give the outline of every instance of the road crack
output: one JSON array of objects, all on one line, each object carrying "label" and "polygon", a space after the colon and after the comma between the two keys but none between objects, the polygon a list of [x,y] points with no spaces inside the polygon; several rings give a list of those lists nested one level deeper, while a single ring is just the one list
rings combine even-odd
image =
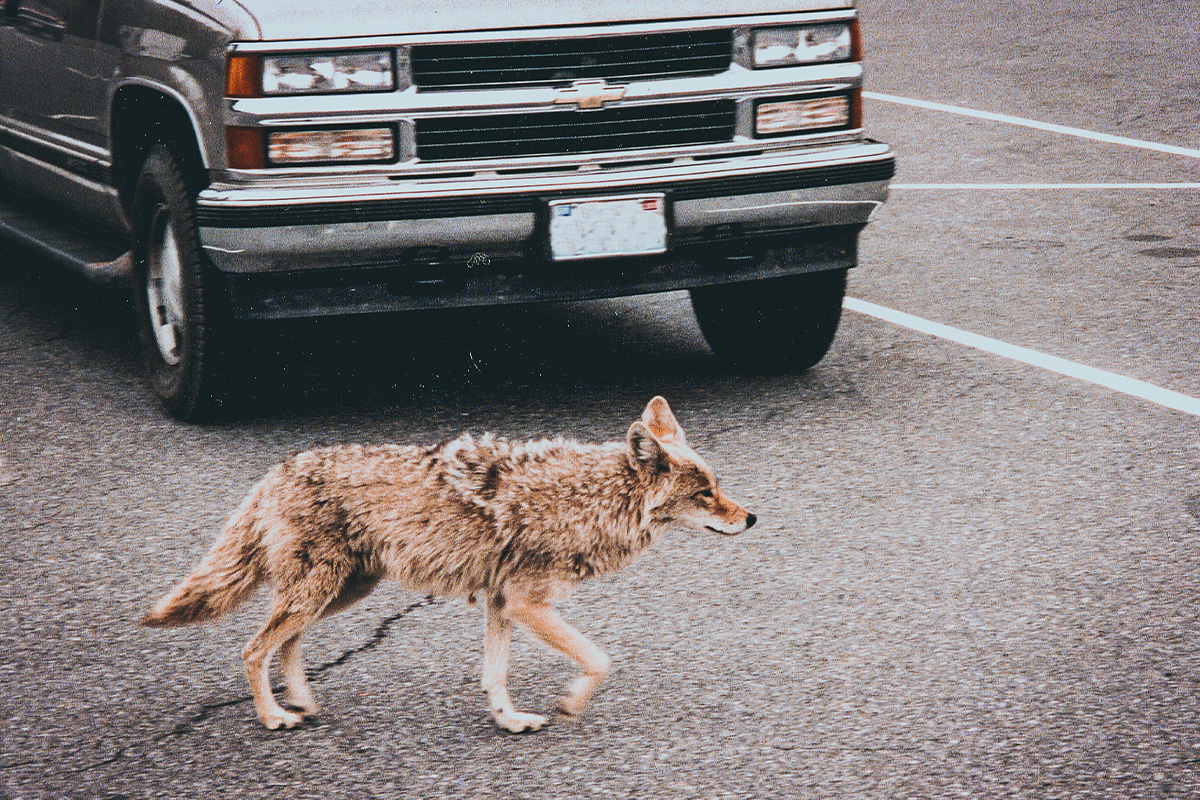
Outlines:
[{"label": "road crack", "polygon": [[342,665],[351,659],[375,648],[385,640],[391,626],[413,612],[423,607],[434,605],[437,601],[432,594],[420,600],[414,602],[395,614],[381,621],[372,635],[367,641],[360,645],[344,652],[334,660],[307,670],[307,675],[310,680],[314,680],[327,671]]},{"label": "road crack", "polygon": [[[204,704],[191,716],[177,723],[173,727],[146,740],[118,746],[108,757],[83,766],[63,771],[72,774],[80,774],[102,768],[126,759],[132,753],[150,746],[160,744],[168,740],[190,734],[198,726],[219,710],[240,705],[253,701],[250,694],[222,701]],[[420,608],[436,604],[436,599],[431,595],[412,603],[396,613],[380,621],[371,635],[365,642],[347,650],[331,661],[308,669],[306,674],[310,680],[318,680],[324,673],[376,648],[385,640],[393,626]],[[17,768],[35,762],[22,762],[17,764],[0,765],[0,770]],[[272,691],[279,692],[283,687],[275,686]]]}]

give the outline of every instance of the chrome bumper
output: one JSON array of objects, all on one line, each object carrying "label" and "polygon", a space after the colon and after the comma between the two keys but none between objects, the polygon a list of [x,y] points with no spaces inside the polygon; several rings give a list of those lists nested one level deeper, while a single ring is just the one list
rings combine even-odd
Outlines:
[{"label": "chrome bumper", "polygon": [[[887,145],[865,142],[802,153],[775,154],[612,171],[415,180],[340,187],[238,188],[213,187],[199,194],[197,216],[201,243],[213,264],[227,276],[236,314],[248,317],[285,317],[400,309],[584,298],[659,291],[853,265],[856,234],[886,198],[896,159]],[[598,196],[643,191],[663,191],[668,199],[669,253],[651,257],[599,260],[583,266],[546,263],[546,202],[557,198]],[[786,258],[767,250],[799,249]]]},{"label": "chrome bumper", "polygon": [[487,179],[429,179],[336,187],[302,186],[282,188],[210,188],[201,193],[196,204],[201,243],[213,264],[223,272],[248,273],[396,263],[414,248],[441,248],[470,254],[524,250],[539,233],[545,201],[561,197],[615,194],[643,190],[667,191],[672,210],[671,239],[687,241],[714,227],[739,225],[748,231],[864,224],[887,196],[887,184],[894,170],[894,157],[886,144],[862,143],[803,154],[772,155],[609,172],[577,172]]}]

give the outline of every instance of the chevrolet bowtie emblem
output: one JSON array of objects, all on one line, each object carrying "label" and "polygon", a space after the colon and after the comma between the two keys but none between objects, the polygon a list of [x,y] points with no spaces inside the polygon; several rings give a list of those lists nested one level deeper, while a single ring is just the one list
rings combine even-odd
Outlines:
[{"label": "chevrolet bowtie emblem", "polygon": [[556,104],[574,104],[579,109],[594,109],[601,108],[604,103],[621,99],[626,91],[624,86],[610,86],[603,80],[582,80],[574,82],[570,88],[558,89],[553,101]]}]

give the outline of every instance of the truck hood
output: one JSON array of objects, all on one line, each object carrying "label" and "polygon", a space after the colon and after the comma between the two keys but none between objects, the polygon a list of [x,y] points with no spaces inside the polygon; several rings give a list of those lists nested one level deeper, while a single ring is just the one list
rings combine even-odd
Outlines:
[{"label": "truck hood", "polygon": [[[855,6],[854,0],[663,0],[593,0],[589,2],[566,2],[559,0],[366,0],[236,0],[245,13],[233,32],[235,38],[272,40],[340,38],[370,35],[447,32],[671,19],[683,19],[731,15],[746,15],[846,8]],[[190,0],[189,4],[202,10],[216,10],[213,0]],[[231,0],[225,0],[221,5],[232,5]]]}]

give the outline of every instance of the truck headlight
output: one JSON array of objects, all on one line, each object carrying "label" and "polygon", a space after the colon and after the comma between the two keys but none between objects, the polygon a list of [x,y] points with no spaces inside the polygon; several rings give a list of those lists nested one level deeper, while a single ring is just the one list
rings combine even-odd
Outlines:
[{"label": "truck headlight", "polygon": [[393,52],[388,49],[322,53],[273,54],[234,53],[229,56],[225,94],[231,97],[254,97],[311,94],[334,94],[385,91],[392,91],[396,86]]},{"label": "truck headlight", "polygon": [[754,69],[804,65],[854,60],[859,57],[857,25],[852,22],[843,23],[756,29],[752,32],[752,62]]}]

